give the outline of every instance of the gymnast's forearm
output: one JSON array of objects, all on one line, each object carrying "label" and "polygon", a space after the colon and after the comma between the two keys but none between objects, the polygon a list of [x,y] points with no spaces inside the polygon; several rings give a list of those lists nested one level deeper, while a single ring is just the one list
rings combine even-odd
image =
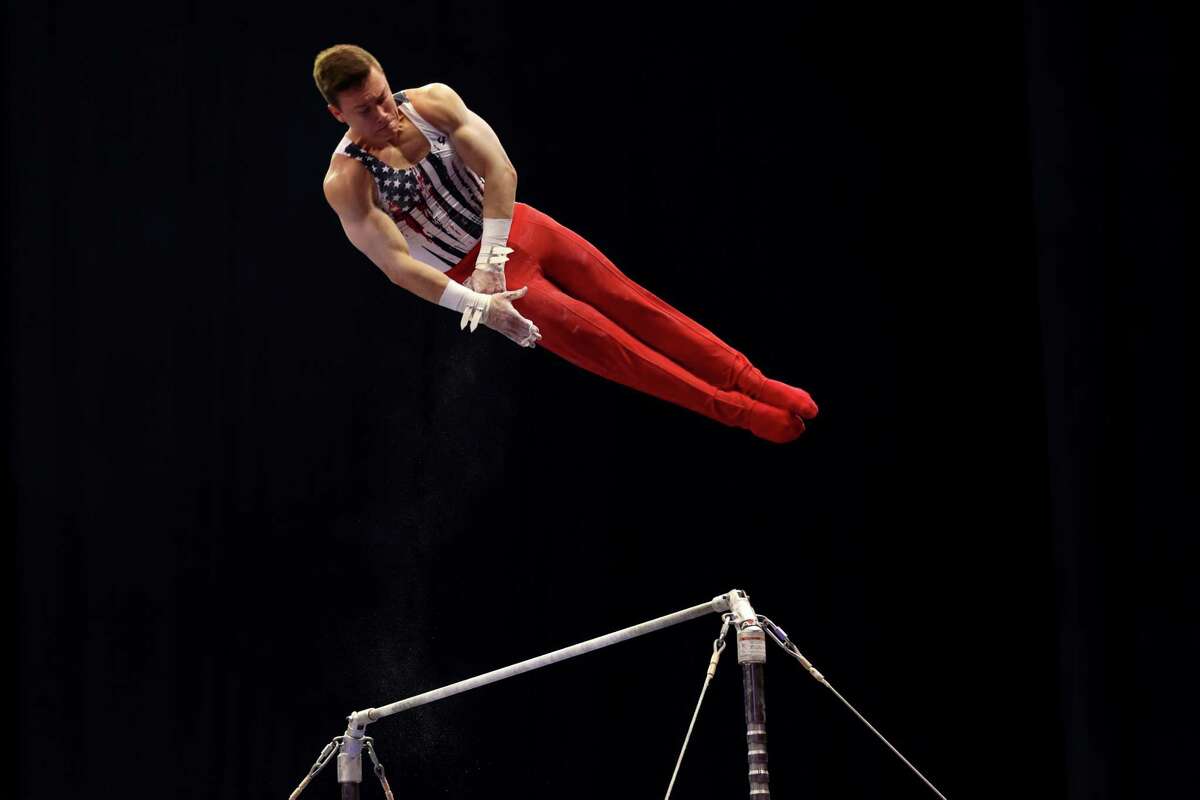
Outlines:
[{"label": "gymnast's forearm", "polygon": [[393,283],[428,301],[436,304],[442,296],[450,279],[445,273],[419,261],[407,254],[392,253],[386,265],[379,265]]},{"label": "gymnast's forearm", "polygon": [[437,303],[450,280],[446,274],[412,257],[405,240],[398,230],[393,220],[378,207],[371,206],[363,213],[357,213],[357,208],[339,211],[343,227],[350,241],[395,284],[430,302]]}]

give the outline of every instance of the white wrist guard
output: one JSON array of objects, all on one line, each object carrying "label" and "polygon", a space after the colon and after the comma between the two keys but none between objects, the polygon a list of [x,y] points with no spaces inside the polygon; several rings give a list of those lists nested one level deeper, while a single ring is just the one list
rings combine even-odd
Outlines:
[{"label": "white wrist guard", "polygon": [[472,291],[456,281],[449,279],[446,287],[438,302],[440,306],[462,313],[460,324],[460,330],[466,327],[470,322],[470,331],[474,332],[490,304],[492,296]]},{"label": "white wrist guard", "polygon": [[476,263],[476,269],[503,273],[504,265],[513,249],[506,246],[511,227],[512,220],[508,218],[488,218],[484,217],[483,234],[480,241],[480,250]]}]

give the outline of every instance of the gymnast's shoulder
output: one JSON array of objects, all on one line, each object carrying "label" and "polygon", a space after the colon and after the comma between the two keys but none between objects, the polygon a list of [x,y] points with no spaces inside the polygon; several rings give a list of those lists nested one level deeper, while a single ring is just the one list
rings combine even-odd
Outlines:
[{"label": "gymnast's shoulder", "polygon": [[410,104],[423,119],[435,128],[443,132],[450,133],[462,125],[466,118],[467,107],[460,95],[449,85],[439,82],[434,82],[415,89],[406,90],[406,96]]},{"label": "gymnast's shoulder", "polygon": [[323,181],[323,192],[328,203],[340,215],[344,212],[365,212],[371,204],[373,185],[368,171],[364,165],[356,159],[343,157],[336,154],[331,157],[331,161]]}]

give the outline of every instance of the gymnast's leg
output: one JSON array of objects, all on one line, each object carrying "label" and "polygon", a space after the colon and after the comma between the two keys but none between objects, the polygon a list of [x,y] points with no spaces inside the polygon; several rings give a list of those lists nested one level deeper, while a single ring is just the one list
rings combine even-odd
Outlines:
[{"label": "gymnast's leg", "polygon": [[536,322],[542,334],[540,346],[587,370],[627,386],[687,408],[727,425],[748,429],[757,436],[778,443],[790,442],[800,436],[804,429],[803,421],[789,411],[757,400],[737,391],[729,391],[711,385],[637,339],[588,304],[566,295],[540,273],[540,265],[518,261],[513,285],[528,286],[528,294],[513,303],[522,315]]},{"label": "gymnast's leg", "polygon": [[584,238],[547,215],[531,207],[523,209],[524,244],[536,255],[547,278],[567,295],[583,301],[638,339],[717,389],[735,390],[773,405],[787,409],[805,419],[813,418],[818,410],[810,395],[800,388],[766,378],[745,356],[725,343],[717,336],[627,277],[597,248]]}]

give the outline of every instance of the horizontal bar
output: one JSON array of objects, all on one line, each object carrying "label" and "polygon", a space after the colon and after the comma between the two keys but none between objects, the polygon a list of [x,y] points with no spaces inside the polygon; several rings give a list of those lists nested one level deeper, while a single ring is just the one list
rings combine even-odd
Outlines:
[{"label": "horizontal bar", "polygon": [[720,595],[709,602],[573,645],[471,678],[464,680],[380,707],[366,710],[367,719],[373,722],[396,713],[439,700],[517,675],[634,638],[712,613],[722,613],[729,609],[728,595]]}]

